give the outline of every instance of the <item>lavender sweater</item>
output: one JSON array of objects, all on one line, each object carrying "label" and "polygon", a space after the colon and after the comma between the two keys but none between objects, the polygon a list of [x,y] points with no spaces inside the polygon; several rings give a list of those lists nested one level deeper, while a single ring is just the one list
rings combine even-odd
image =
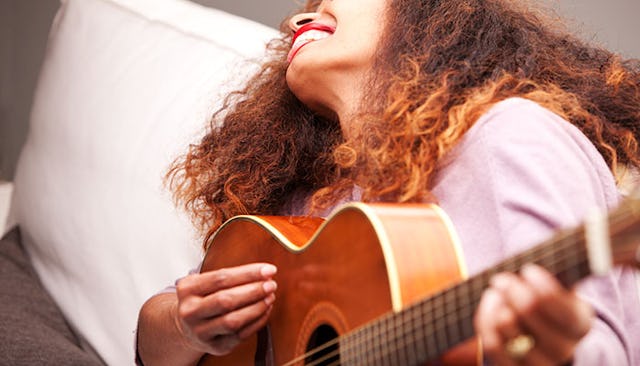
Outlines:
[{"label": "lavender sweater", "polygon": [[[441,206],[450,217],[460,238],[469,272],[472,275],[508,256],[526,249],[549,237],[556,229],[577,225],[592,208],[610,209],[618,203],[619,195],[614,179],[605,162],[591,142],[575,127],[562,118],[533,102],[518,98],[511,98],[496,105],[478,120],[444,162],[435,183],[434,192]],[[640,299],[632,270],[616,268],[610,275],[583,281],[578,288],[579,295],[592,304],[599,316],[591,331],[580,343],[575,355],[574,365],[640,365]]]},{"label": "lavender sweater", "polygon": [[[461,242],[469,275],[473,275],[503,259],[543,241],[560,228],[577,225],[592,208],[609,209],[615,207],[620,197],[613,177],[602,157],[591,143],[579,130],[562,118],[533,102],[519,98],[511,98],[497,104],[481,117],[443,162],[435,182],[433,192],[451,219]],[[616,269],[606,276],[584,280],[578,287],[579,294],[595,308],[598,317],[591,331],[581,342],[575,354],[574,365],[640,365],[640,299],[633,272],[628,269]],[[294,214],[302,214],[302,201],[293,204],[290,211]],[[175,291],[175,286],[162,291]]]}]

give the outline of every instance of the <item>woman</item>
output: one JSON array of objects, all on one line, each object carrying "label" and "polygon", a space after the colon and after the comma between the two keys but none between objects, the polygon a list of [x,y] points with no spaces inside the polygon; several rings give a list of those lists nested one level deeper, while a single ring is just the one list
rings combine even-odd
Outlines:
[{"label": "woman", "polygon": [[[176,164],[170,175],[177,197],[183,202],[206,234],[205,243],[224,220],[239,214],[325,214],[342,201],[437,202],[449,214],[458,232],[471,274],[541,241],[560,228],[578,224],[593,206],[608,210],[618,203],[617,181],[624,177],[624,167],[638,168],[638,122],[640,118],[640,68],[610,52],[585,45],[524,6],[505,0],[361,0],[309,1],[304,12],[290,18],[284,38],[271,44],[272,56],[242,92],[233,94],[214,121],[222,120],[221,128],[214,128]],[[503,273],[493,277],[475,315],[475,330],[482,340],[485,359],[499,365],[640,364],[638,299],[631,272],[615,268],[609,276],[585,281],[576,291],[563,288],[546,270],[530,264],[517,274]],[[275,299],[274,265],[257,263],[188,276],[177,283],[177,288],[149,298],[140,313],[138,344],[141,360],[146,364],[193,364],[205,354],[224,355],[266,324]]]}]

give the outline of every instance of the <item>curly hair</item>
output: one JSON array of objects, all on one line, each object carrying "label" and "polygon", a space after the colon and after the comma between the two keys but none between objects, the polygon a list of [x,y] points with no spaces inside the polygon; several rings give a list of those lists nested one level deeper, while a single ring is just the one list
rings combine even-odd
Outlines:
[{"label": "curly hair", "polygon": [[[239,214],[249,213],[262,215],[281,213],[296,192],[308,194],[311,211],[325,209],[351,193],[356,186],[361,189],[363,201],[412,202],[433,201],[430,188],[441,158],[453,147],[482,114],[499,101],[516,96],[532,100],[558,114],[576,126],[593,142],[615,175],[619,166],[639,167],[638,147],[640,112],[640,63],[636,60],[625,60],[610,51],[586,44],[558,25],[557,19],[508,0],[391,0],[387,12],[388,23],[367,86],[367,95],[362,104],[357,131],[343,137],[339,124],[310,111],[288,89],[285,78],[291,35],[286,21],[282,23],[282,37],[269,43],[268,56],[261,70],[249,80],[245,89],[231,94],[220,111],[215,114],[203,139],[175,162],[167,176],[176,198],[187,210],[205,234],[204,244],[226,219]],[[314,8],[319,1],[308,1],[304,11]]]}]

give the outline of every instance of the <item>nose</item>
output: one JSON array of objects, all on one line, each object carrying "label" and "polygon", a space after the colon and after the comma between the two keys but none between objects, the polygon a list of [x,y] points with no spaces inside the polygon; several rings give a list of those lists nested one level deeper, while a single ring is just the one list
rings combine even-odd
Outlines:
[{"label": "nose", "polygon": [[295,15],[290,19],[289,24],[290,29],[295,33],[298,29],[304,25],[313,21],[318,18],[319,14],[317,13],[301,13]]}]

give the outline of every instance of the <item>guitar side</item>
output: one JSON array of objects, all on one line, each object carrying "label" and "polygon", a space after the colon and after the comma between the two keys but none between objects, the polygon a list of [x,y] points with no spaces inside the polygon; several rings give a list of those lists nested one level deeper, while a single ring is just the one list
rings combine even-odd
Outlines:
[{"label": "guitar side", "polygon": [[[269,262],[278,266],[276,300],[268,325],[273,364],[286,364],[304,354],[315,339],[324,337],[319,330],[345,334],[391,311],[398,312],[408,305],[467,278],[453,231],[446,217],[438,207],[432,205],[388,204],[369,205],[354,203],[343,206],[328,219],[242,216],[230,220],[216,233],[203,263],[202,272],[254,262]],[[256,360],[255,355],[263,342],[254,336],[225,357],[204,356],[201,365],[233,365],[270,364],[269,360]],[[479,357],[474,342],[456,348],[444,356],[445,363],[458,364],[477,364]],[[381,345],[380,356],[385,353],[385,348],[394,345]],[[389,363],[402,363],[402,359],[397,359]],[[368,353],[360,357],[373,357]],[[305,364],[301,361],[290,364]]]}]

